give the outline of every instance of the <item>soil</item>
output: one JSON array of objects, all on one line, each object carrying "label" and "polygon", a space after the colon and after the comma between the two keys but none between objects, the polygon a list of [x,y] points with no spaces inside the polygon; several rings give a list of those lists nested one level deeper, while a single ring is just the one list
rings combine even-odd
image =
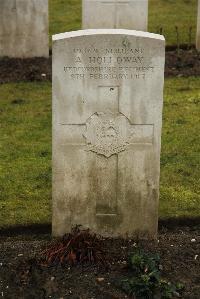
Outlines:
[{"label": "soil", "polygon": [[160,227],[158,242],[149,242],[132,240],[114,239],[102,239],[101,246],[106,255],[106,259],[110,265],[108,268],[98,265],[81,265],[71,266],[65,263],[65,266],[42,266],[37,263],[40,253],[51,241],[50,234],[45,234],[44,229],[42,234],[29,235],[27,234],[13,235],[8,237],[2,234],[0,240],[0,296],[7,299],[18,298],[33,299],[52,298],[59,299],[63,298],[80,299],[121,299],[129,297],[119,288],[120,280],[127,277],[128,273],[126,262],[128,254],[136,247],[139,246],[147,250],[160,253],[163,277],[174,283],[179,282],[186,286],[178,298],[191,299],[200,299],[200,225],[194,226]]},{"label": "soil", "polygon": [[191,76],[199,76],[200,74],[200,52],[198,52],[194,50],[185,51],[183,50],[179,50],[179,54],[177,51],[172,51],[166,52],[165,71],[165,77],[176,76],[180,77],[181,76],[186,76],[184,77]]},{"label": "soil", "polygon": [[[52,76],[52,58],[51,56],[48,58],[34,58],[24,59],[8,58],[4,58],[0,59],[0,83],[14,82],[25,81],[42,81],[51,80]],[[165,74],[166,77],[173,76],[196,76],[200,75],[200,54],[195,49],[185,50],[180,49],[179,51],[175,50],[171,51],[166,51],[166,55]]]}]

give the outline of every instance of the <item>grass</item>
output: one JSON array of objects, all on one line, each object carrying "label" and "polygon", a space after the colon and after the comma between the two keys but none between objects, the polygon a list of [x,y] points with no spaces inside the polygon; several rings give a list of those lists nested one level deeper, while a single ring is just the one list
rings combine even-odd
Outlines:
[{"label": "grass", "polygon": [[[149,26],[148,31],[158,33],[160,28],[163,27],[163,34],[165,35],[166,41],[168,45],[177,44],[177,38],[175,28],[177,25],[179,34],[179,43],[188,43],[189,39],[189,28],[192,27],[191,41],[194,45],[195,41],[196,32],[197,14],[197,0],[149,0]],[[52,34],[68,31],[81,29],[81,0],[50,0],[49,3],[50,31],[50,40]]]},{"label": "grass", "polygon": [[199,134],[200,124],[199,120],[200,110],[200,91],[199,86],[200,82],[200,78],[194,78],[170,79],[166,80],[165,91],[165,97],[163,121],[162,149],[161,162],[161,175],[160,198],[161,202],[160,207],[160,217],[181,216],[200,216],[200,176],[200,151]]},{"label": "grass", "polygon": [[[1,84],[0,89],[1,106],[0,115],[0,121],[2,125],[0,129],[1,142],[0,151],[1,166],[0,173],[0,227],[18,224],[41,223],[49,223],[51,219],[51,83],[39,82]],[[200,214],[199,170],[200,166],[200,146],[198,138],[198,133],[200,129],[199,117],[200,113],[200,94],[199,90],[200,78],[185,78],[165,79],[165,97],[163,123],[161,166],[160,207],[160,217],[196,216]]]},{"label": "grass", "polygon": [[38,223],[50,221],[51,178],[51,85],[43,83],[21,83],[19,84],[5,84],[0,86],[1,110],[1,116],[0,120],[1,124],[1,162],[0,179],[1,183],[0,208],[1,212],[0,219],[0,226],[3,225],[26,223]]},{"label": "grass", "polygon": [[49,3],[49,11],[50,25],[49,23],[50,36],[53,34],[69,31],[77,30],[81,29],[81,9],[82,11],[81,4],[81,0],[50,0]]},{"label": "grass", "polygon": [[177,36],[175,28],[177,25],[179,36],[179,41],[182,45],[189,42],[189,30],[191,26],[192,28],[191,41],[194,45],[196,36],[197,16],[197,0],[150,0],[149,5],[149,25],[148,30],[155,33],[159,32],[158,28],[163,28],[163,35],[165,36],[167,45],[177,45]]}]

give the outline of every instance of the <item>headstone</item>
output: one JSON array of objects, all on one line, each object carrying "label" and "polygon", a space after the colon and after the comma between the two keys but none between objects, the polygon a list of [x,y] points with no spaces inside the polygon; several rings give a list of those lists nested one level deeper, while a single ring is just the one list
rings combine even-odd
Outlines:
[{"label": "headstone", "polygon": [[49,57],[48,36],[48,0],[0,0],[0,57],[8,56],[9,57],[17,57],[21,58],[32,57]]},{"label": "headstone", "polygon": [[82,0],[82,28],[85,29],[111,28],[131,29],[145,31],[147,31],[148,13],[148,0]]},{"label": "headstone", "polygon": [[165,48],[164,49],[164,36],[131,30],[99,29],[95,30],[84,30],[53,35],[53,236],[59,236],[70,231],[72,226],[81,225],[105,236],[133,236],[155,238],[157,233],[158,211],[161,131],[162,116]]},{"label": "headstone", "polygon": [[196,48],[199,52],[200,50],[200,0],[198,0],[198,5],[197,20],[197,28],[196,43]]}]

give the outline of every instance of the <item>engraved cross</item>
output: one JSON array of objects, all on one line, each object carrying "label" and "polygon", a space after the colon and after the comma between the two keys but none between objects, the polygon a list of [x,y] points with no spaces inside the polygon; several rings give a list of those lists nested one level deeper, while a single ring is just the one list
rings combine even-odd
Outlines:
[{"label": "engraved cross", "polygon": [[[119,86],[99,86],[97,92],[99,108],[87,119],[85,124],[63,124],[65,128],[65,136],[68,136],[64,141],[65,144],[73,148],[77,146],[91,153],[90,159],[92,160],[94,171],[91,178],[91,180],[96,183],[93,184],[92,196],[96,203],[96,217],[116,217],[118,214],[118,186],[119,182],[118,167],[120,159],[120,155],[127,150],[131,150],[134,146],[141,145],[151,146],[153,142],[154,128],[153,124],[131,124],[129,119],[120,111],[120,105]],[[98,194],[95,190],[99,190]]]},{"label": "engraved cross", "polygon": [[111,0],[107,1],[102,1],[101,3],[104,5],[108,5],[113,6],[114,10],[114,28],[117,28],[118,21],[119,17],[118,15],[119,11],[121,8],[121,6],[126,5],[130,3],[130,1],[123,1],[117,0],[119,1],[115,0]]}]

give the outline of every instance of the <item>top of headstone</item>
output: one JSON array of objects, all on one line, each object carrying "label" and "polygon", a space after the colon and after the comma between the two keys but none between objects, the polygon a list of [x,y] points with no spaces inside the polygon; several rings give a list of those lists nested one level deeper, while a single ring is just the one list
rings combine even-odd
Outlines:
[{"label": "top of headstone", "polygon": [[60,40],[68,38],[83,36],[96,35],[126,35],[140,37],[155,39],[160,40],[165,40],[164,36],[162,35],[146,32],[133,30],[121,29],[85,29],[87,30],[82,30],[67,32],[53,35],[52,38],[53,42],[54,41]]}]

